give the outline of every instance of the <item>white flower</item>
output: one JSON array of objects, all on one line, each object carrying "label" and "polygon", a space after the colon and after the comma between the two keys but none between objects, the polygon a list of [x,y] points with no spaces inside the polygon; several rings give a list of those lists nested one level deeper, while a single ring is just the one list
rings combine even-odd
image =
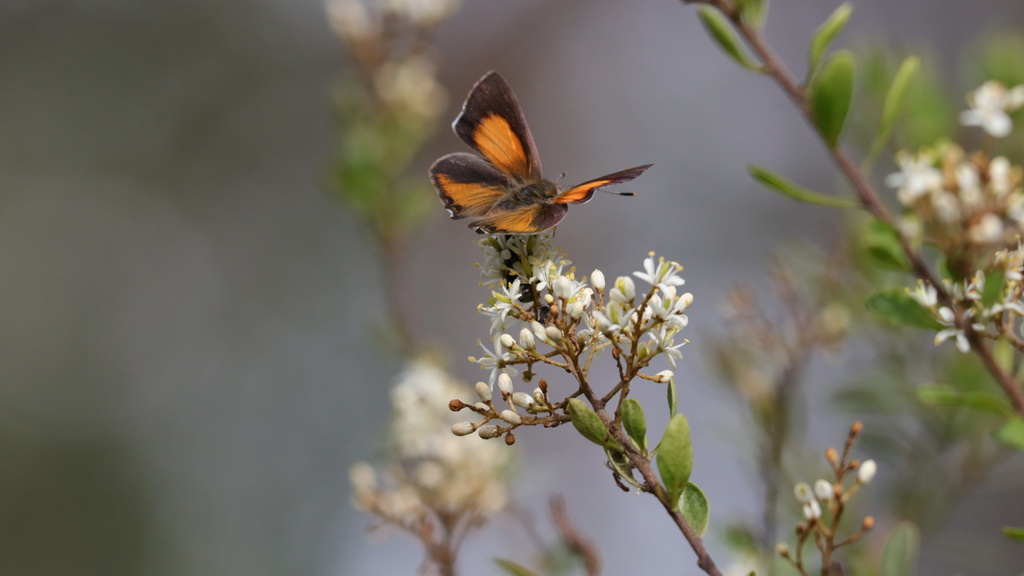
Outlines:
[{"label": "white flower", "polygon": [[977,222],[968,229],[968,237],[970,241],[976,244],[984,244],[997,242],[1002,239],[1003,229],[1003,224],[1001,218],[995,214],[987,213]]},{"label": "white flower", "polygon": [[[970,344],[966,337],[964,331],[956,326],[956,320],[954,312],[948,307],[943,306],[938,309],[939,322],[949,327],[939,331],[934,338],[934,344],[937,346],[947,339],[952,337],[955,338],[956,347],[962,353],[966,353],[970,351]],[[984,324],[974,323],[972,326],[974,330],[984,330]],[[971,316],[973,313],[969,310],[966,315]]]},{"label": "white flower", "polygon": [[798,482],[794,487],[794,495],[797,501],[798,502],[804,504],[814,501],[814,495],[809,485],[805,482]]},{"label": "white flower", "polygon": [[982,202],[982,193],[980,183],[980,178],[976,167],[972,164],[964,162],[957,165],[955,169],[956,180],[960,198],[964,204],[972,208],[976,208]]},{"label": "white flower", "polygon": [[656,263],[654,258],[655,254],[652,251],[644,261],[644,272],[635,272],[634,276],[650,284],[659,288],[663,288],[667,286],[677,286],[682,285],[686,282],[676,274],[683,269],[678,263],[666,261],[664,258],[659,258]]},{"label": "white flower", "polygon": [[988,81],[976,90],[968,94],[967,99],[970,109],[960,113],[960,123],[966,126],[980,126],[985,132],[991,136],[999,138],[1007,136],[1012,129],[1012,121],[1008,113],[1014,112],[1024,104],[1024,85],[1009,90],[1001,83],[994,81]]},{"label": "white flower", "polygon": [[996,196],[1003,196],[1009,193],[1012,189],[1012,179],[1013,171],[1012,166],[1008,159],[1002,156],[998,156],[990,161],[988,169],[989,187]]},{"label": "white flower", "polygon": [[596,268],[591,275],[590,281],[595,290],[603,291],[605,287],[605,277],[602,271]]},{"label": "white flower", "polygon": [[932,284],[919,280],[916,287],[909,295],[916,301],[924,307],[930,310],[934,309],[937,304],[937,289]]},{"label": "white flower", "polygon": [[907,153],[899,153],[896,159],[901,171],[887,176],[885,180],[886,185],[897,190],[897,197],[902,204],[909,206],[922,196],[941,189],[942,183],[942,174],[934,165],[934,160],[929,152],[921,152],[916,158]]}]

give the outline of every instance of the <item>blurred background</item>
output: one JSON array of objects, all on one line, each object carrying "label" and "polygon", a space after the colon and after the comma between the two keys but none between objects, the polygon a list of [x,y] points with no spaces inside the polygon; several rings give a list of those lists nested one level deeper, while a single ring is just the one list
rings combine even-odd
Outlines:
[{"label": "blurred background", "polygon": [[[15,575],[249,575],[413,574],[422,554],[407,536],[368,537],[368,518],[351,509],[347,467],[382,451],[390,385],[401,366],[376,335],[385,313],[378,255],[358,221],[329,191],[329,171],[340,129],[332,115],[332,94],[347,65],[319,0],[8,0],[0,4],[0,573]],[[712,503],[712,550],[725,555],[714,525],[749,516],[758,491],[740,433],[745,415],[708,374],[701,343],[720,328],[720,296],[737,281],[763,287],[773,252],[786,244],[828,242],[840,220],[836,212],[794,203],[761,190],[746,176],[746,163],[766,165],[809,187],[835,191],[837,179],[815,138],[774,85],[731,64],[708,40],[692,8],[673,2],[534,1],[468,2],[435,32],[451,119],[475,80],[496,69],[516,88],[550,178],[565,172],[567,184],[646,162],[655,167],[627,187],[637,198],[600,197],[570,214],[555,240],[584,273],[598,267],[611,277],[636,270],[651,249],[684,264],[688,290],[696,296],[679,373],[682,403],[695,431],[696,476]],[[544,522],[544,503],[551,492],[566,494],[570,514],[605,551],[606,573],[697,573],[692,555],[653,500],[617,491],[595,450],[582,450],[570,430],[520,434],[517,497]],[[478,286],[476,235],[448,219],[438,205],[404,259],[402,293],[413,314],[413,333],[442,347],[454,374],[471,382],[481,373],[467,361],[488,328],[474,308],[487,295]],[[861,0],[840,45],[869,40],[927,53],[943,84],[956,96],[978,85],[959,68],[984,33],[1024,28],[1024,8],[1018,0],[939,3],[926,0]],[[962,532],[1020,522],[1020,490],[992,481],[979,486],[955,512],[949,529],[925,540],[923,573],[1003,574],[1024,564],[1019,548],[971,549]],[[796,0],[773,3],[765,34],[801,74],[808,37],[838,2]],[[839,444],[854,417],[828,410],[828,399],[848,368],[842,361],[815,367],[809,395],[808,451]],[[492,573],[491,556],[516,556],[529,540],[515,521],[500,520],[465,545],[464,573]],[[438,155],[465,147],[445,129],[418,161],[422,174]]]}]

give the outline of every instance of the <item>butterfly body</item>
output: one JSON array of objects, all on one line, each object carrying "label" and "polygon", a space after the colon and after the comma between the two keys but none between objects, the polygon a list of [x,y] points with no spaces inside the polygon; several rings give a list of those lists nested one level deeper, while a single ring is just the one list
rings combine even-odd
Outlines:
[{"label": "butterfly body", "polygon": [[465,153],[451,153],[437,160],[430,168],[430,177],[443,204],[453,219],[472,219],[470,226],[482,233],[535,234],[552,228],[564,218],[570,203],[586,203],[598,189],[635,179],[651,165],[642,165],[588,181],[565,190],[560,189],[555,183],[542,177],[539,157],[519,104],[507,83],[496,72],[489,72],[474,86],[453,126],[457,135],[481,156]]}]

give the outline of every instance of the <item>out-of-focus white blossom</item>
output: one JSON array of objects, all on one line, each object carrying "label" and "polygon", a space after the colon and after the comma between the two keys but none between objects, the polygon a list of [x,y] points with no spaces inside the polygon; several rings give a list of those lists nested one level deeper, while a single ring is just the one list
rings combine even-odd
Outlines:
[{"label": "out-of-focus white blossom", "polygon": [[465,436],[473,433],[476,427],[473,423],[460,421],[448,408],[449,399],[467,394],[468,390],[431,362],[417,359],[401,374],[391,394],[394,413],[391,423],[390,463],[377,470],[366,463],[357,463],[350,471],[356,506],[401,526],[409,526],[431,514],[487,516],[503,508],[509,499],[505,478],[510,456],[503,446]]},{"label": "out-of-focus white blossom", "polygon": [[979,126],[989,135],[998,138],[1006,137],[1013,128],[1009,114],[1020,108],[1024,103],[1024,85],[1008,89],[1002,83],[995,81],[987,81],[975,91],[968,94],[967,101],[970,108],[960,114],[960,122],[966,126]]}]

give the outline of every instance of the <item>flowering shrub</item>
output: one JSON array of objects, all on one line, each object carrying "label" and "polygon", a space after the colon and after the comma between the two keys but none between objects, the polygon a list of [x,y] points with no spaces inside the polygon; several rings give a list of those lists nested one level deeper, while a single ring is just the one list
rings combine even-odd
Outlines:
[{"label": "flowering shrub", "polygon": [[[910,151],[894,151],[895,172],[879,178],[873,169],[903,130],[898,119],[910,111],[922,61],[911,56],[884,77],[876,128],[858,145],[846,130],[853,108],[857,57],[849,50],[829,51],[853,12],[842,4],[811,37],[806,78],[795,79],[761,34],[768,0],[690,0],[711,38],[735,63],[775,81],[815,130],[853,194],[827,194],[804,188],[763,167],[750,166],[751,175],[766,187],[797,201],[855,211],[853,244],[811,261],[816,270],[802,275],[781,257],[771,282],[784,314],[778,319],[762,309],[750,289],[739,288],[728,295],[728,329],[707,355],[753,416],[758,481],[765,487],[761,524],[738,523],[726,528],[734,558],[728,573],[914,574],[920,532],[938,526],[927,510],[970,489],[981,476],[1024,449],[1024,394],[1020,377],[1024,351],[1024,170],[1004,142],[1014,137],[1014,114],[1024,106],[1024,86],[991,79],[969,94],[959,123],[984,137],[980,147],[961,143],[950,134]],[[489,295],[479,307],[482,355],[470,359],[488,374],[470,390],[421,357],[396,298],[390,299],[392,329],[408,360],[393,394],[392,448],[388,461],[375,467],[361,462],[351,469],[356,505],[385,524],[396,525],[416,535],[427,551],[425,569],[455,575],[458,544],[512,498],[505,473],[518,429],[572,426],[602,456],[618,486],[655,497],[692,549],[701,570],[714,576],[725,573],[702,542],[712,517],[707,497],[690,479],[702,456],[691,443],[689,421],[678,409],[675,377],[694,296],[683,290],[682,266],[651,252],[636,273],[609,278],[599,269],[580,275],[565,253],[553,245],[553,233],[483,236],[480,272]],[[336,167],[336,190],[363,217],[379,246],[387,279],[397,283],[396,259],[430,194],[425,178],[405,172],[439,122],[445,91],[439,85],[426,33],[455,7],[450,1],[403,2],[331,0],[329,15],[359,74],[361,91],[339,97],[339,115],[347,127]],[[901,364],[881,384],[912,382],[912,405],[902,404],[903,413],[921,420],[918,442],[896,447],[901,419],[880,386],[846,390],[861,405],[842,451],[826,449],[829,478],[795,467],[801,389],[813,351],[839,351],[847,339],[866,333],[891,364]],[[853,499],[877,476],[898,486],[901,475],[931,486],[943,496],[918,507],[894,505],[880,556],[856,549],[880,521],[855,509],[866,504]],[[555,523],[589,575],[599,573],[598,547],[579,534],[562,507],[555,507]],[[639,386],[665,387],[669,418],[664,430],[649,430],[644,407],[631,393]],[[922,353],[905,330],[926,330],[934,344],[954,343]],[[853,457],[854,447],[890,454],[885,466]],[[608,362],[617,377],[603,385],[590,376],[597,362]],[[515,560],[498,561],[509,575],[537,574]],[[795,484],[796,508],[787,495],[789,478],[821,478]],[[858,311],[865,307],[886,324],[870,324]],[[1024,529],[1003,527],[1006,536],[1024,540]],[[794,516],[791,540],[777,535]],[[947,458],[962,475],[944,473]]]}]

